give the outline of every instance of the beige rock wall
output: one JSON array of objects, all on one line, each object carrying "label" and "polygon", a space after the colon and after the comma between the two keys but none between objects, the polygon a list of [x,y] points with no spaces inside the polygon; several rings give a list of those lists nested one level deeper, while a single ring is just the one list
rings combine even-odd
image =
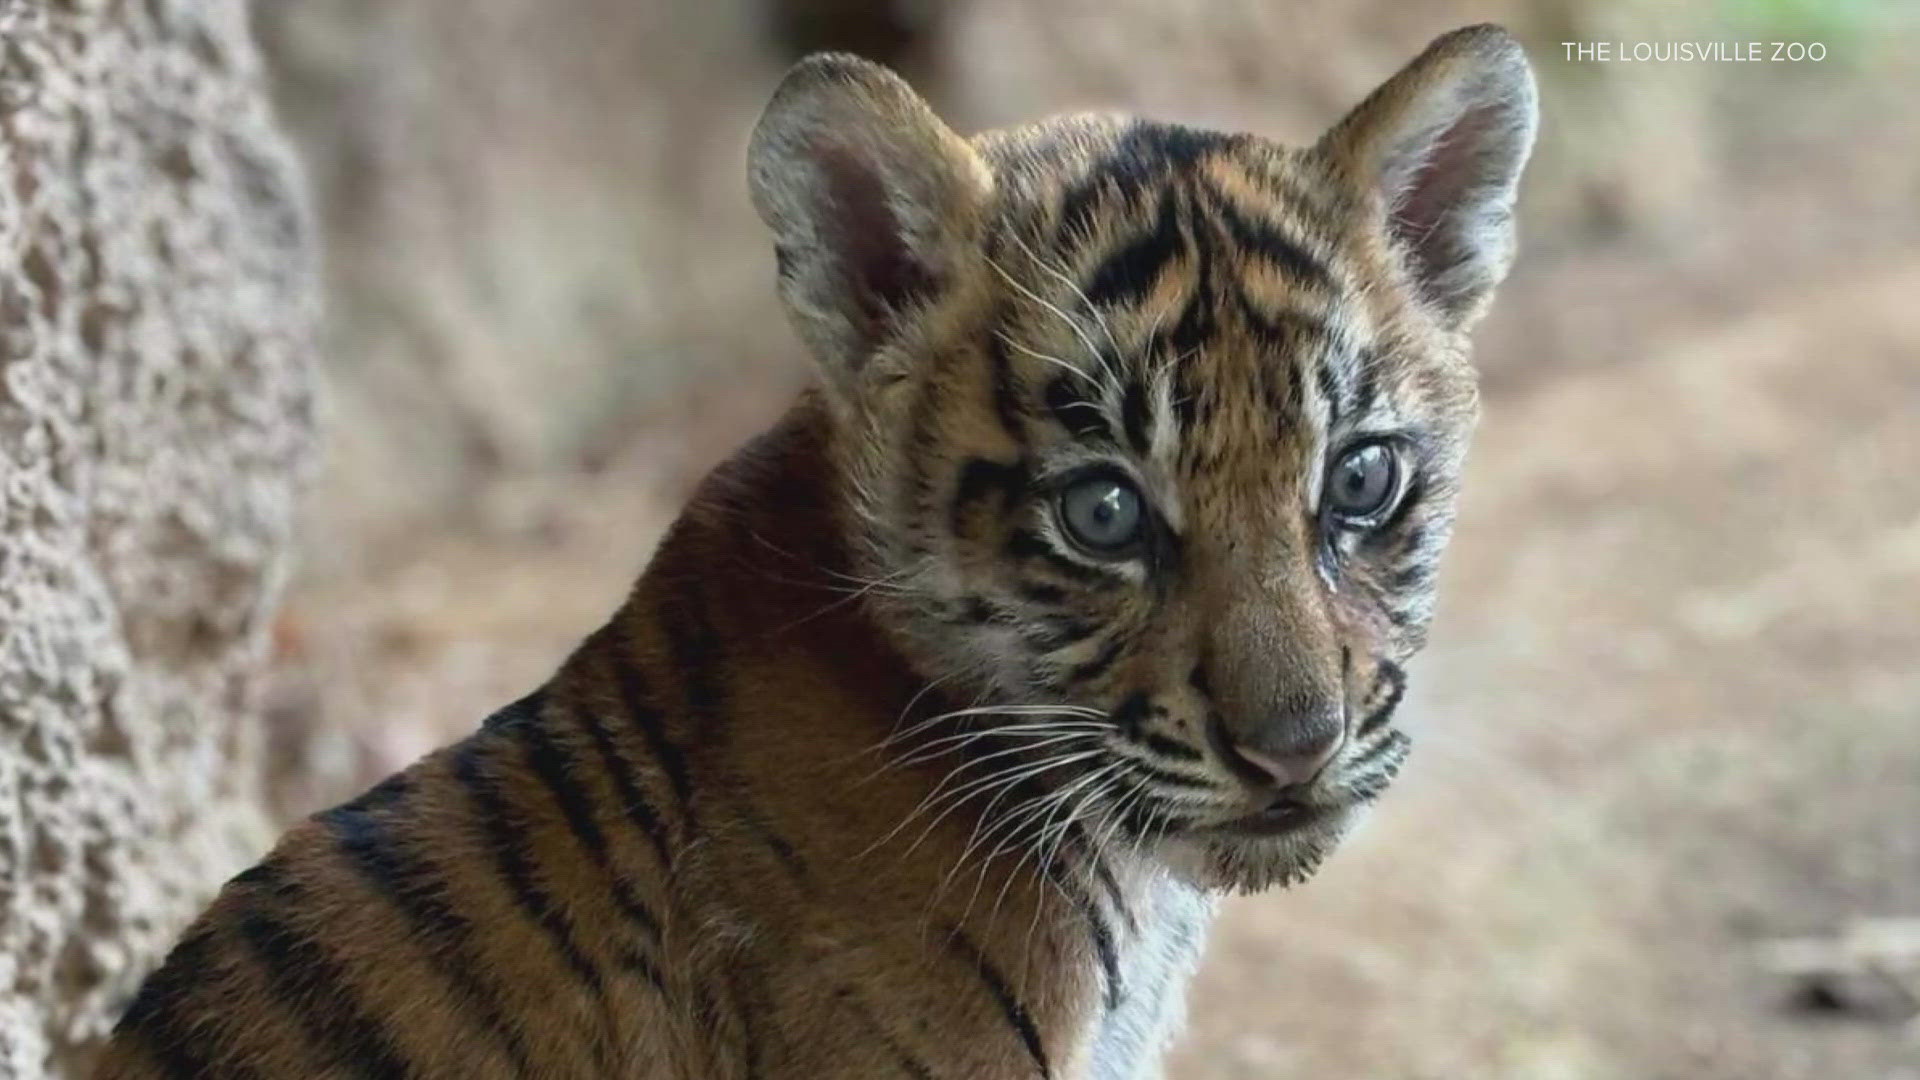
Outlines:
[{"label": "beige rock wall", "polygon": [[331,311],[328,377],[339,430],[316,503],[321,521],[343,539],[308,569],[357,577],[356,547],[377,565],[383,549],[470,511],[479,479],[576,468],[621,445],[644,413],[696,385],[740,384],[741,373],[780,365],[794,349],[772,298],[772,267],[745,193],[743,156],[749,126],[782,67],[755,18],[759,0],[305,0],[255,3],[284,115],[310,166],[328,236]]},{"label": "beige rock wall", "polygon": [[250,711],[288,541],[293,493],[309,459],[313,412],[310,354],[315,298],[307,224],[290,160],[272,123],[241,0],[8,0],[0,3],[0,1076],[28,1078],[72,1072],[147,968],[219,880],[255,857],[270,837],[260,798],[261,753]]}]

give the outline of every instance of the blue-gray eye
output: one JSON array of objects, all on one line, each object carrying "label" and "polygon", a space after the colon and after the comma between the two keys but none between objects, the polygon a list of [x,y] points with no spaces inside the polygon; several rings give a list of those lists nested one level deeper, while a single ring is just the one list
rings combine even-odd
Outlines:
[{"label": "blue-gray eye", "polygon": [[1092,553],[1109,557],[1125,553],[1140,540],[1143,527],[1142,497],[1136,487],[1124,478],[1109,474],[1100,474],[1073,481],[1060,496],[1060,516],[1073,540]]},{"label": "blue-gray eye", "polygon": [[1346,524],[1363,527],[1377,523],[1392,507],[1399,493],[1400,483],[1398,460],[1392,448],[1385,443],[1376,441],[1363,443],[1348,450],[1337,459],[1327,477],[1324,501],[1331,514]]}]

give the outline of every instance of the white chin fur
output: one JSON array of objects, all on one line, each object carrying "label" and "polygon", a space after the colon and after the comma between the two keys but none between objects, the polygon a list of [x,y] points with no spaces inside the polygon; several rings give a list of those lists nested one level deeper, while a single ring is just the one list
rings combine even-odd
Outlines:
[{"label": "white chin fur", "polygon": [[1154,854],[1180,880],[1202,889],[1248,893],[1300,884],[1308,880],[1365,815],[1365,806],[1356,805],[1313,825],[1281,836],[1237,838],[1218,836],[1186,836],[1169,838],[1161,843]]}]

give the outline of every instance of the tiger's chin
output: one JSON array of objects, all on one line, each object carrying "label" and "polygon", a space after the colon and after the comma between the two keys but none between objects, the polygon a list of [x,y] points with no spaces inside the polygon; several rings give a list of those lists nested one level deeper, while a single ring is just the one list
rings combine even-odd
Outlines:
[{"label": "tiger's chin", "polygon": [[1252,893],[1297,885],[1309,880],[1365,815],[1368,805],[1360,801],[1349,805],[1317,807],[1297,821],[1269,820],[1264,814],[1226,825],[1201,828],[1166,837],[1155,855],[1176,877],[1196,887],[1210,890]]}]

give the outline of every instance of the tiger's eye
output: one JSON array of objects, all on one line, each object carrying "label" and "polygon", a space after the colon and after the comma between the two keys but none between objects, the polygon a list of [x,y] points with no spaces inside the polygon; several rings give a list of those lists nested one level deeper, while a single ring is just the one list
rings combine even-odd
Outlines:
[{"label": "tiger's eye", "polygon": [[1073,540],[1093,553],[1109,557],[1125,551],[1139,540],[1143,525],[1142,499],[1137,489],[1125,479],[1109,475],[1099,475],[1076,481],[1066,488],[1060,498],[1060,516]]},{"label": "tiger's eye", "polygon": [[1348,524],[1363,526],[1374,523],[1390,510],[1399,492],[1399,465],[1394,451],[1382,442],[1368,442],[1346,451],[1333,465],[1326,482],[1325,502],[1332,515]]}]

